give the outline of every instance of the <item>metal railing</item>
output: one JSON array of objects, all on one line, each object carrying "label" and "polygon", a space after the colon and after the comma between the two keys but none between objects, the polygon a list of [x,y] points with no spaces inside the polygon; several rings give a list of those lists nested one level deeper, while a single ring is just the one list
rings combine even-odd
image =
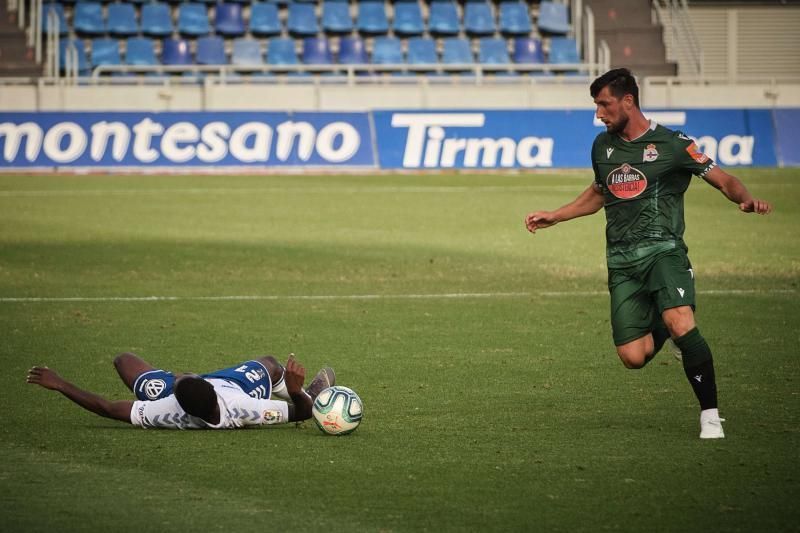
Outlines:
[{"label": "metal railing", "polygon": [[702,47],[689,15],[687,0],[652,0],[652,10],[655,21],[663,25],[669,31],[665,38],[665,43],[667,51],[667,59],[678,63],[678,72],[682,75],[696,76],[704,74],[704,60]]}]

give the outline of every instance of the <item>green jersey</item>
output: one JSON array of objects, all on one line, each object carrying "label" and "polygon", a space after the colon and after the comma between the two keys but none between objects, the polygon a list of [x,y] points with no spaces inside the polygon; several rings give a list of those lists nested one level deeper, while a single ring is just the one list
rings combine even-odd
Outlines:
[{"label": "green jersey", "polygon": [[639,264],[655,254],[675,248],[688,249],[682,240],[685,227],[683,194],[688,188],[692,175],[703,176],[715,166],[714,162],[698,150],[694,142],[682,133],[670,130],[651,121],[650,128],[637,139],[626,141],[616,134],[602,133],[597,136],[592,146],[592,160],[596,183],[603,192],[606,217],[607,260],[609,268],[623,268]]}]

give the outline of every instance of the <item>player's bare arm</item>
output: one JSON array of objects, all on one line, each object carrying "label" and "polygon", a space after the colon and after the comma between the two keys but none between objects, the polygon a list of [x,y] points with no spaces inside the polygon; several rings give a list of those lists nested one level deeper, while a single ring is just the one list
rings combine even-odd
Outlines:
[{"label": "player's bare arm", "polygon": [[310,396],[303,390],[303,386],[305,378],[305,369],[295,358],[291,354],[285,367],[285,382],[288,393],[293,402],[289,407],[289,421],[302,421],[311,418],[312,412],[312,401]]},{"label": "player's bare arm", "polygon": [[741,211],[748,213],[755,213],[763,215],[770,213],[772,210],[772,205],[768,202],[764,200],[754,198],[749,192],[743,183],[737,178],[727,173],[718,167],[714,167],[705,175],[704,179],[711,185],[722,192],[731,201],[738,204]]},{"label": "player's bare arm", "polygon": [[120,401],[110,401],[99,395],[81,389],[61,377],[54,371],[46,367],[33,367],[28,371],[27,382],[38,385],[44,388],[57,391],[85,409],[101,416],[125,422],[131,423],[130,417],[133,401],[126,400]]},{"label": "player's bare arm", "polygon": [[604,204],[604,198],[602,192],[596,184],[594,182],[573,201],[553,211],[539,211],[531,213],[526,216],[525,223],[528,230],[533,234],[538,229],[542,229],[550,227],[558,223],[580,217],[593,214],[600,210]]}]

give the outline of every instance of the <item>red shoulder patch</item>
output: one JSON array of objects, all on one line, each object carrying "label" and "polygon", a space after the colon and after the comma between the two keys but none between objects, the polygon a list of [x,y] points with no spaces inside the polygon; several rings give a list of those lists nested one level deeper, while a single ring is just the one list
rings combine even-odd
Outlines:
[{"label": "red shoulder patch", "polygon": [[700,152],[695,142],[693,142],[688,146],[687,145],[686,150],[691,157],[697,162],[701,164],[706,162],[710,159],[704,153]]}]

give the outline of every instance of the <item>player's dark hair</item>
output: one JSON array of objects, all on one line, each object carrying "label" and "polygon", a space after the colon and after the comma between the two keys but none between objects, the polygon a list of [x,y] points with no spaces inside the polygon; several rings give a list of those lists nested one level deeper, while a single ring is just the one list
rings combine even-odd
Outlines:
[{"label": "player's dark hair", "polygon": [[590,95],[595,99],[604,87],[608,86],[611,94],[616,98],[621,99],[627,94],[632,94],[635,106],[639,109],[639,89],[636,80],[628,68],[617,68],[609,71],[594,80],[590,87]]},{"label": "player's dark hair", "polygon": [[208,420],[211,416],[217,404],[217,396],[212,385],[207,381],[199,377],[186,376],[176,381],[174,388],[174,394],[181,408],[187,413],[193,416]]}]

